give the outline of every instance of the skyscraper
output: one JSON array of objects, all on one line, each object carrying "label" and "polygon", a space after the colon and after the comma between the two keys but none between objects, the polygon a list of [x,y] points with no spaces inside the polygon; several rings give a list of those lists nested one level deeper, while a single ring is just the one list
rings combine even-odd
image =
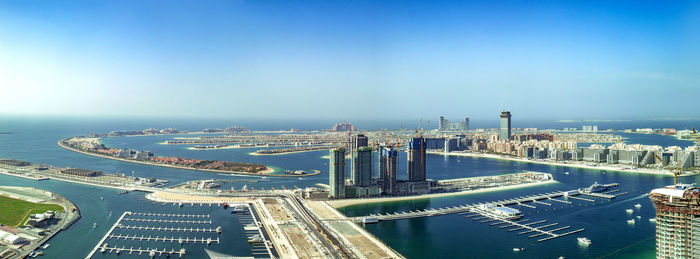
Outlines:
[{"label": "skyscraper", "polygon": [[[357,152],[355,152],[355,150],[361,147],[367,147],[368,145],[368,137],[362,134],[357,134],[352,137],[351,142],[351,159],[350,180],[351,178],[356,186],[358,182],[355,182],[358,176],[354,175],[358,170],[355,168],[356,164],[356,158]],[[370,176],[371,178],[371,174],[370,172]],[[371,152],[370,155],[371,157]]]},{"label": "skyscraper", "polygon": [[381,149],[380,148],[379,161],[379,173],[382,180],[382,190],[384,194],[393,194],[396,192],[397,176],[397,162],[398,152],[390,147],[386,147]]},{"label": "skyscraper", "polygon": [[445,129],[445,121],[444,116],[440,116],[439,119],[438,126],[438,130],[441,131]]},{"label": "skyscraper", "polygon": [[355,149],[360,147],[364,147],[368,146],[368,137],[362,134],[358,134],[354,136],[352,142],[352,148]]},{"label": "skyscraper", "polygon": [[372,185],[372,154],[373,148],[365,146],[357,148],[353,151],[353,164],[351,176],[354,184],[356,186],[366,187]]},{"label": "skyscraper", "polygon": [[408,181],[426,181],[426,165],[425,161],[426,157],[426,148],[425,141],[423,137],[417,137],[411,139],[408,143],[407,147],[408,149],[408,161],[407,165],[408,169]]},{"label": "skyscraper", "polygon": [[700,254],[700,188],[696,188],[689,185],[676,185],[652,190],[649,196],[656,209],[656,238],[657,258],[697,258]]},{"label": "skyscraper", "polygon": [[345,148],[338,148],[330,150],[329,167],[329,196],[332,198],[345,198]]},{"label": "skyscraper", "polygon": [[511,113],[508,111],[502,111],[501,115],[500,116],[501,120],[500,129],[499,139],[504,140],[509,140],[511,136]]},{"label": "skyscraper", "polygon": [[470,126],[469,117],[467,117],[464,119],[463,126],[463,130],[467,131],[468,129],[469,131]]}]

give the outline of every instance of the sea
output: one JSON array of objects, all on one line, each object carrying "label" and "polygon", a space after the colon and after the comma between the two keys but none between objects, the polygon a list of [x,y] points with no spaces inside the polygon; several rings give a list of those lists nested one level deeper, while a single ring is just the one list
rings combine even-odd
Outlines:
[{"label": "sea", "polygon": [[[531,222],[544,220],[572,230],[584,228],[582,232],[543,242],[518,233],[467,218],[462,215],[451,215],[383,222],[363,226],[380,240],[408,258],[559,258],[655,258],[655,224],[649,221],[656,213],[646,194],[653,189],[673,183],[672,177],[614,171],[582,169],[493,159],[435,155],[427,155],[427,178],[438,179],[495,175],[521,172],[525,170],[552,173],[557,183],[520,189],[419,200],[358,205],[340,209],[346,216],[358,216],[373,213],[388,213],[485,202],[556,191],[571,190],[588,186],[594,183],[620,183],[620,190],[628,193],[611,200],[598,199],[594,202],[571,200],[572,204],[553,202],[549,205],[537,205],[535,209],[516,206]],[[139,130],[149,128],[175,128],[194,131],[206,128],[223,128],[236,125],[255,130],[286,130],[292,128],[304,130],[327,128],[338,122],[329,120],[235,120],[92,118],[33,116],[4,116],[0,121],[0,158],[10,158],[63,167],[87,168],[116,173],[169,180],[171,185],[197,179],[217,179],[238,180],[225,188],[284,188],[307,187],[328,183],[327,150],[272,156],[253,156],[248,154],[258,149],[188,150],[189,145],[164,145],[158,143],[176,136],[140,136],[103,139],[103,143],[111,147],[154,151],[157,155],[226,160],[266,164],[280,170],[321,170],[321,175],[299,178],[283,178],[230,175],[150,166],[94,157],[66,150],[57,146],[56,141],[67,137],[120,130]],[[50,180],[39,181],[0,175],[0,185],[36,187],[57,193],[69,199],[79,207],[83,217],[68,229],[61,232],[48,241],[51,245],[44,253],[44,258],[84,258],[125,211],[140,212],[210,214],[215,225],[224,227],[220,244],[198,245],[186,244],[188,258],[207,258],[203,248],[235,256],[251,256],[251,246],[246,242],[241,223],[231,214],[219,207],[185,205],[181,207],[145,201],[143,193],[135,192],[122,195],[116,190]],[[700,121],[645,121],[587,122],[529,121],[521,125],[514,119],[513,127],[563,128],[597,124],[601,130],[651,127],[685,129],[700,125]],[[627,133],[615,133],[623,136],[626,143],[685,147],[695,143],[668,136]],[[400,128],[410,122],[376,120],[372,121],[352,121],[357,128],[365,129]],[[401,177],[405,178],[406,156],[402,153],[399,162]],[[474,121],[472,127],[497,127],[498,121],[481,123]],[[95,259],[137,256],[123,254],[96,255]],[[679,177],[680,182],[697,183],[700,176]],[[576,237],[588,237],[593,243],[589,246],[581,246]],[[159,243],[142,241],[138,246],[158,248]]]}]

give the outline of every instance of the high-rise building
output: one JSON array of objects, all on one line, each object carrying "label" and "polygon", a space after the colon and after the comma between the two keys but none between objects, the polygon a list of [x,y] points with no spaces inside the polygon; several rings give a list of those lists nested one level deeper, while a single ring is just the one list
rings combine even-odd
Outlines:
[{"label": "high-rise building", "polygon": [[397,165],[398,152],[392,148],[388,147],[380,149],[379,153],[379,174],[382,180],[382,189],[383,193],[388,195],[396,193],[397,179],[398,177],[397,172],[398,170]]},{"label": "high-rise building", "polygon": [[700,188],[692,187],[691,185],[681,184],[652,190],[649,196],[656,209],[656,240],[657,258],[698,258],[700,255]]},{"label": "high-rise building", "polygon": [[470,123],[469,119],[470,121],[469,117],[467,117],[464,119],[463,126],[463,130],[467,131],[467,129],[468,131],[470,127]]},{"label": "high-rise building", "polygon": [[354,136],[352,140],[352,149],[355,149],[360,147],[364,147],[368,146],[369,142],[368,141],[368,137],[362,134],[358,134]]},{"label": "high-rise building", "polygon": [[443,116],[440,116],[439,119],[438,125],[438,129],[439,131],[443,131],[445,128],[445,120]]},{"label": "high-rise building", "polygon": [[408,157],[407,169],[408,173],[408,181],[426,181],[426,147],[425,142],[423,137],[415,137],[410,140],[407,145]]},{"label": "high-rise building", "polygon": [[350,178],[356,185],[358,184],[354,181],[359,177],[354,174],[358,171],[355,167],[356,165],[356,159],[357,152],[354,151],[357,149],[363,147],[367,147],[368,145],[368,137],[362,134],[357,134],[352,137],[351,142],[351,155],[350,174]]},{"label": "high-rise building", "polygon": [[502,112],[500,116],[501,119],[500,130],[499,138],[502,140],[509,140],[511,136],[511,113],[508,111],[502,111]]},{"label": "high-rise building", "polygon": [[338,148],[330,150],[329,167],[329,196],[332,198],[345,198],[345,148]]},{"label": "high-rise building", "polygon": [[373,148],[365,146],[364,147],[360,147],[353,150],[353,165],[351,175],[354,185],[364,187],[370,186],[372,183],[372,154]]}]

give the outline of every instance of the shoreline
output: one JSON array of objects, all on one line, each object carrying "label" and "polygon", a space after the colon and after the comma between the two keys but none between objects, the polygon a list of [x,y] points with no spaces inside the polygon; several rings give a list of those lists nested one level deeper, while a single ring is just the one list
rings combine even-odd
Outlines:
[{"label": "shoreline", "polygon": [[315,174],[293,175],[273,174],[275,171],[275,169],[269,166],[266,167],[269,168],[258,173],[239,172],[211,169],[203,169],[172,165],[147,162],[128,159],[119,158],[106,155],[92,153],[66,146],[62,142],[64,139],[56,141],[58,145],[63,148],[71,151],[88,155],[120,161],[127,162],[142,164],[147,165],[164,167],[197,171],[220,173],[235,175],[245,175],[260,176],[283,177],[298,177],[311,176]]},{"label": "shoreline", "polygon": [[284,155],[298,153],[310,152],[315,151],[319,151],[328,150],[332,148],[327,148],[329,149],[319,149],[309,150],[293,151],[276,153],[268,154],[260,154],[256,152],[247,153],[250,155],[257,156],[267,156]]},{"label": "shoreline", "polygon": [[[122,190],[126,191],[130,191],[136,189],[136,187],[106,185],[104,184],[94,183],[68,179],[46,176],[41,177],[43,178],[33,178],[30,176],[22,175],[7,173],[0,171],[0,174],[8,176],[23,178],[33,180],[39,181],[46,180],[52,180],[65,182],[77,184],[86,185],[96,187],[100,187],[104,188]],[[144,190],[138,189],[141,191],[146,191]],[[156,187],[150,187],[153,188],[158,188]]]},{"label": "shoreline", "polygon": [[[456,156],[471,157],[495,159],[505,160],[519,162],[541,164],[556,166],[587,169],[603,171],[628,172],[631,173],[647,174],[665,176],[673,176],[672,172],[657,170],[659,169],[627,169],[606,165],[592,166],[583,164],[571,163],[564,163],[553,161],[530,160],[521,158],[509,157],[502,155],[478,153],[468,152],[470,153],[462,152],[459,153],[455,152],[448,152],[450,153],[433,151],[428,151],[425,153],[429,154],[449,156]],[[694,175],[698,173],[684,173],[686,174],[677,175],[680,177]]]},{"label": "shoreline", "polygon": [[414,200],[429,199],[443,197],[459,196],[473,194],[507,190],[523,188],[536,186],[556,183],[560,183],[555,180],[547,180],[547,181],[532,183],[495,187],[485,188],[474,190],[470,190],[457,192],[439,193],[409,196],[395,197],[383,197],[359,199],[349,199],[325,201],[328,205],[336,209],[351,206],[365,204],[406,201]]}]

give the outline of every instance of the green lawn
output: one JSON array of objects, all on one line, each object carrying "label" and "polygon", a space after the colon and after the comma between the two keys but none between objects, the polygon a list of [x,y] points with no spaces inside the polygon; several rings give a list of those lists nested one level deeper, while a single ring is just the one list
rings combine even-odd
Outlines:
[{"label": "green lawn", "polygon": [[16,227],[25,222],[30,214],[43,213],[50,210],[55,211],[64,211],[62,206],[51,204],[38,204],[25,201],[2,196],[0,196],[0,224]]}]

